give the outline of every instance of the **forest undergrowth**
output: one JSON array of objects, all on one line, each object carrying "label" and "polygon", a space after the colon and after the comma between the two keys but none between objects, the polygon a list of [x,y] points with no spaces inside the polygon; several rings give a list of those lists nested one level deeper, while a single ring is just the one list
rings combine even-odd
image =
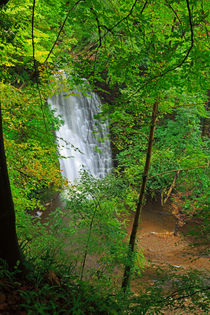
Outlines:
[{"label": "forest undergrowth", "polygon": [[[20,271],[18,267],[11,273],[3,264],[0,273],[0,313],[5,314],[133,314],[175,314],[179,313],[186,314],[208,314],[208,295],[209,283],[206,272],[201,268],[194,270],[190,268],[180,270],[171,264],[154,263],[151,256],[140,248],[145,245],[140,241],[142,236],[145,242],[146,237],[144,232],[139,236],[140,243],[137,248],[134,268],[132,272],[131,291],[124,292],[120,289],[126,248],[126,226],[129,222],[129,212],[123,206],[122,200],[125,194],[131,203],[133,193],[128,197],[128,187],[121,178],[113,180],[113,174],[102,180],[95,180],[84,171],[82,183],[79,187],[72,188],[64,194],[65,201],[62,202],[64,209],[58,208],[42,219],[26,214],[18,227],[20,244],[25,257],[25,271]],[[160,248],[162,246],[161,235],[150,235],[150,249],[155,241],[154,236]],[[158,256],[157,247],[153,255]],[[119,219],[123,216],[125,220]],[[177,243],[177,237],[174,238]]]}]

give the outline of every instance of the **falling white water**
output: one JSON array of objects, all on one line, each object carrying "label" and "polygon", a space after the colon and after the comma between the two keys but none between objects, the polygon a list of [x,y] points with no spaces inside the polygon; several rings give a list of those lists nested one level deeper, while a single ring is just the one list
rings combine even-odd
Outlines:
[{"label": "falling white water", "polygon": [[[58,146],[61,157],[60,160],[60,166],[62,174],[73,184],[80,176],[80,172],[81,168],[85,169],[95,177],[100,178],[104,177],[111,169],[112,165],[110,142],[108,138],[108,125],[105,123],[101,123],[93,117],[100,112],[101,103],[99,97],[94,93],[88,93],[87,97],[82,94],[82,93],[74,91],[73,95],[68,96],[68,94],[63,92],[59,95],[55,95],[47,100],[49,105],[50,103],[52,109],[56,110],[56,115],[60,116],[64,123],[56,133]],[[97,138],[103,139],[101,141],[97,140]]]}]

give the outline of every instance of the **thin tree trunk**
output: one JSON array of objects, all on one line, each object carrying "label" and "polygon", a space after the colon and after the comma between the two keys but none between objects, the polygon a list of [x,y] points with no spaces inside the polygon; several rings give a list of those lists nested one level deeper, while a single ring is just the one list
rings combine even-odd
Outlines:
[{"label": "thin tree trunk", "polygon": [[[205,137],[209,137],[210,135],[210,125],[209,118],[203,117],[201,121],[202,127],[202,136]],[[208,91],[208,100],[205,107],[206,113],[208,113],[210,106],[210,88]]]},{"label": "thin tree trunk", "polygon": [[180,171],[178,170],[175,175],[172,183],[169,189],[165,199],[163,200],[163,204],[165,204],[170,196],[176,184],[176,181],[179,175]]},{"label": "thin tree trunk", "polygon": [[17,239],[15,221],[15,215],[14,206],[12,198],[9,180],[7,167],[4,147],[3,136],[2,120],[1,109],[1,103],[0,106],[0,259],[6,260],[10,268],[13,268],[17,262],[21,257]]},{"label": "thin tree trunk", "polygon": [[122,287],[124,291],[125,292],[129,284],[131,272],[131,270],[133,263],[133,255],[136,237],[137,229],[138,229],[139,219],[141,213],[146,186],[147,182],[148,173],[150,166],[150,164],[152,149],[154,138],[154,132],[155,126],[158,110],[158,103],[154,103],[150,127],[150,131],[147,149],[146,162],[145,161],[144,172],[142,178],[142,182],[138,201],[134,220],[132,230],[130,237],[128,254],[128,258],[125,267],[123,278]]}]

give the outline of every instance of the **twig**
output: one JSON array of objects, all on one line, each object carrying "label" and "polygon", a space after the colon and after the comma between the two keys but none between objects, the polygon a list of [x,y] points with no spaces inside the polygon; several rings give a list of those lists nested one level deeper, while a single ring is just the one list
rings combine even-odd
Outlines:
[{"label": "twig", "polygon": [[149,1],[150,0],[146,0],[142,9],[140,13],[142,15]]},{"label": "twig", "polygon": [[[175,301],[182,300],[189,297],[196,295],[194,294],[199,294],[201,292],[208,291],[210,288],[210,287],[198,288],[200,287],[196,288],[192,286],[190,287],[186,287],[178,289],[173,292],[169,295],[165,297],[164,296],[164,301],[170,300],[169,301],[166,305],[164,302],[164,306],[170,305],[171,303]],[[174,296],[177,294],[181,293],[182,291],[191,290],[191,289],[195,289],[196,290],[188,294],[176,297]],[[156,304],[161,304],[163,303],[163,299],[156,301]],[[172,299],[174,300],[171,300]]]},{"label": "twig", "polygon": [[188,12],[190,28],[191,36],[191,44],[185,56],[181,62],[177,65],[170,69],[169,69],[162,74],[161,76],[163,76],[169,72],[170,72],[182,66],[183,64],[187,59],[194,45],[194,36],[192,22],[191,12],[189,4],[189,0],[186,0]]},{"label": "twig", "polygon": [[28,178],[31,178],[31,176],[27,174],[18,168],[14,167],[14,169],[24,176]]}]

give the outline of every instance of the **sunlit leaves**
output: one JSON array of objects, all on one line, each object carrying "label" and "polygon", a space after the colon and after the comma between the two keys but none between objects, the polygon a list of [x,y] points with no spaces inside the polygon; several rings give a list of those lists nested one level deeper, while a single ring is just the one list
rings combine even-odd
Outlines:
[{"label": "sunlit leaves", "polygon": [[50,187],[53,189],[61,187],[62,183],[57,157],[57,151],[53,134],[51,130],[51,124],[53,121],[49,110],[45,107],[45,115],[49,116],[45,123],[49,127],[48,132],[45,129],[42,110],[40,106],[40,100],[35,90],[28,88],[21,90],[10,85],[1,83],[1,96],[0,100],[2,105],[4,133],[5,146],[6,150],[8,167],[13,196],[15,204],[17,210],[33,209],[38,206],[41,206],[39,194]]}]

